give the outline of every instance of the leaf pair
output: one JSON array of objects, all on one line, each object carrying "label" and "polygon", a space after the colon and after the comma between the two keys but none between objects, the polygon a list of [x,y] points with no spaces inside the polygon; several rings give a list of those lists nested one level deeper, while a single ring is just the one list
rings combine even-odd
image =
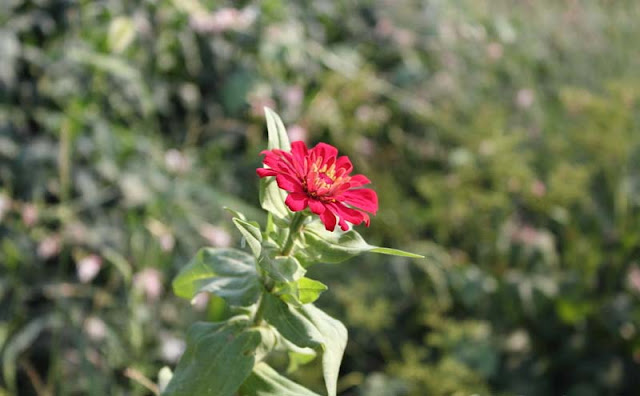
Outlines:
[{"label": "leaf pair", "polygon": [[347,343],[348,335],[347,330],[341,322],[333,318],[312,304],[303,305],[299,307],[289,305],[272,295],[266,293],[264,319],[273,326],[289,341],[299,347],[318,349],[322,350],[322,365],[327,391],[330,396],[335,396],[338,374],[343,354]]},{"label": "leaf pair", "polygon": [[300,385],[279,374],[267,364],[260,361],[266,352],[259,347],[265,343],[273,345],[275,337],[265,328],[251,327],[249,317],[236,317],[224,323],[208,323],[200,322],[193,325],[187,335],[187,348],[174,374],[163,395],[168,396],[212,395],[219,396],[230,396],[238,393],[243,396],[319,396]]}]

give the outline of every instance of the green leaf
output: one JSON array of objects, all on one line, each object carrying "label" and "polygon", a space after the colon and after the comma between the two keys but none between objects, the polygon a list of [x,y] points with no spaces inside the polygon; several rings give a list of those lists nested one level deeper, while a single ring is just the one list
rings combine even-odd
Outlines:
[{"label": "green leaf", "polygon": [[250,222],[237,218],[233,218],[232,220],[247,242],[252,252],[255,257],[259,257],[261,252],[261,248],[262,236],[260,228],[257,222]]},{"label": "green leaf", "polygon": [[388,255],[404,257],[413,258],[424,258],[425,256],[397,249],[381,247],[374,247],[369,252]]},{"label": "green leaf", "polygon": [[233,395],[250,374],[256,362],[256,350],[261,343],[261,333],[257,328],[248,328],[250,321],[246,318],[235,317],[226,322],[212,323],[199,322],[192,325],[187,334],[187,347],[163,395],[170,396],[204,395],[227,396]]},{"label": "green leaf", "polygon": [[241,220],[246,220],[246,216],[242,213],[230,208],[225,206],[223,209],[230,213],[232,216],[233,217],[238,218]]},{"label": "green leaf", "polygon": [[[286,198],[286,192],[278,187],[276,182],[275,177],[267,177],[260,180],[260,186],[259,195],[261,207],[271,213],[276,217],[282,219],[286,218],[290,213],[284,202]],[[268,134],[268,149],[280,149],[289,152],[291,148],[287,132],[279,116],[270,109],[264,108]]]},{"label": "green leaf", "polygon": [[255,258],[241,250],[224,248],[202,248],[186,267],[184,267],[174,280],[172,285],[175,294],[181,298],[192,299],[197,293],[205,291],[210,292],[224,299],[232,306],[249,306],[256,302],[261,292],[261,286],[255,266]]},{"label": "green leaf", "polygon": [[311,322],[324,338],[322,364],[326,388],[329,396],[336,396],[337,382],[340,366],[348,338],[347,330],[341,322],[333,318],[318,308],[311,304],[307,304],[300,308],[304,316]]},{"label": "green leaf", "polygon": [[268,138],[268,149],[278,149],[286,151],[290,151],[291,147],[288,135],[285,127],[281,119],[274,111],[267,107],[264,107],[266,122],[267,122]]},{"label": "green leaf", "polygon": [[272,327],[268,326],[261,326],[259,327],[255,327],[261,334],[261,343],[256,350],[256,362],[261,361],[276,347],[278,340],[279,335],[276,330]]},{"label": "green leaf", "polygon": [[279,331],[282,336],[292,343],[300,347],[317,347],[324,343],[324,339],[318,330],[311,321],[304,316],[298,308],[290,306],[272,294],[268,293],[263,295],[264,300],[264,319]]},{"label": "green leaf", "polygon": [[314,222],[305,226],[303,233],[307,248],[305,252],[307,256],[307,261],[316,261],[328,263],[338,263],[365,252],[369,252],[406,257],[419,258],[425,258],[423,256],[399,250],[374,246],[367,243],[360,234],[353,230],[345,232],[338,230],[331,232],[326,230],[322,224],[318,222]]},{"label": "green leaf", "polygon": [[239,396],[319,396],[319,395],[281,375],[265,363],[260,363],[254,367],[253,371],[239,390]]},{"label": "green leaf", "polygon": [[279,219],[285,219],[290,213],[288,207],[284,204],[287,195],[286,192],[278,187],[275,177],[266,177],[260,179],[260,183],[259,196],[261,207],[265,210],[273,214],[275,223]]},{"label": "green leaf", "polygon": [[304,277],[294,282],[290,282],[275,290],[275,294],[281,297],[286,302],[298,305],[303,304],[311,303],[318,299],[321,294],[328,289],[327,286],[320,282],[309,278]]},{"label": "green leaf", "polygon": [[278,282],[294,282],[302,277],[307,272],[298,261],[298,260],[291,256],[278,256],[272,257],[268,254],[263,254],[260,258],[259,263],[260,267],[274,280]]},{"label": "green leaf", "polygon": [[287,369],[287,373],[291,373],[294,372],[301,366],[309,363],[315,359],[317,355],[316,351],[310,348],[300,348],[300,350],[292,351],[288,351],[289,363]]}]

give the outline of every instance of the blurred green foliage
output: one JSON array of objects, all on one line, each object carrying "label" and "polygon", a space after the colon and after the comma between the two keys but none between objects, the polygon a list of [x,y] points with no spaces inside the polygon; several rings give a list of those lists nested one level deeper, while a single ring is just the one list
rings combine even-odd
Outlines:
[{"label": "blurred green foliage", "polygon": [[[327,141],[352,157],[356,170],[371,177],[380,196],[380,213],[364,233],[373,244],[403,248],[429,256],[420,262],[370,255],[344,264],[312,269],[313,275],[331,287],[318,302],[346,323],[351,333],[339,385],[343,395],[631,395],[640,388],[640,63],[638,52],[640,5],[637,1],[391,0],[288,2],[278,0],[225,2],[206,0],[112,1],[6,0],[0,3],[0,324],[1,367],[0,394],[149,394],[140,377],[155,379],[161,366],[176,364],[188,324],[197,318],[223,318],[226,308],[218,299],[199,299],[192,309],[169,292],[169,281],[202,245],[227,246],[241,242],[221,207],[230,206],[256,217],[258,152],[265,147],[263,105],[275,108],[283,117],[294,140]],[[322,390],[318,367],[311,364],[294,375]]]}]

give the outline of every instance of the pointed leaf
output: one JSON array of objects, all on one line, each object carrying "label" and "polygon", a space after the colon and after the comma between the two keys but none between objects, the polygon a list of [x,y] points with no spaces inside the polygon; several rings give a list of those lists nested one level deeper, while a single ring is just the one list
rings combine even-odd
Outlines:
[{"label": "pointed leaf", "polygon": [[281,375],[265,363],[258,363],[239,391],[239,396],[319,396],[319,395]]},{"label": "pointed leaf", "polygon": [[[262,208],[271,213],[278,218],[283,219],[288,216],[290,212],[284,203],[287,193],[278,187],[276,182],[275,177],[267,177],[260,180],[260,190],[259,195]],[[268,149],[279,149],[290,152],[291,148],[287,132],[282,121],[278,115],[270,109],[265,107],[265,116],[267,124],[268,138]]]},{"label": "pointed leaf", "polygon": [[424,258],[425,256],[409,252],[403,251],[398,249],[379,247],[374,247],[374,248],[370,250],[370,252],[388,255],[404,257],[415,258]]},{"label": "pointed leaf", "polygon": [[278,282],[294,282],[302,277],[307,272],[301,265],[298,260],[291,256],[279,256],[271,257],[267,254],[265,254],[260,257],[259,264],[262,269],[269,275],[269,277]]},{"label": "pointed leaf", "polygon": [[342,359],[347,342],[348,336],[347,330],[341,322],[333,318],[318,308],[311,304],[307,304],[300,308],[303,314],[316,328],[320,333],[324,339],[322,363],[326,388],[329,396],[336,396],[337,380]]},{"label": "pointed leaf", "polygon": [[280,149],[286,151],[290,151],[291,147],[288,135],[285,127],[281,119],[274,111],[267,107],[264,108],[265,114],[265,118],[267,123],[268,137],[268,149]]},{"label": "pointed leaf", "polygon": [[264,310],[264,319],[279,331],[282,336],[294,344],[300,347],[317,347],[325,341],[323,337],[311,321],[307,318],[297,308],[288,305],[272,294],[267,293],[263,295],[265,307]]},{"label": "pointed leaf", "polygon": [[275,177],[266,177],[260,179],[259,200],[260,198],[261,207],[274,215],[276,223],[279,219],[285,219],[290,213],[288,207],[284,204],[287,195],[286,192],[278,187]]},{"label": "pointed leaf", "polygon": [[248,327],[250,322],[246,319],[231,320],[223,323],[211,323],[199,322],[192,325],[187,334],[187,347],[163,395],[168,396],[203,395],[230,396],[234,394],[249,375],[254,367],[256,360],[255,354],[258,347],[261,343],[261,333],[257,329]]},{"label": "pointed leaf", "polygon": [[177,296],[190,300],[198,293],[203,291],[210,292],[224,299],[232,306],[248,306],[254,304],[257,300],[261,291],[261,285],[255,267],[255,259],[250,255],[237,249],[219,248],[204,248],[199,251],[194,259],[185,267],[181,271],[173,281],[174,292]]},{"label": "pointed leaf", "polygon": [[423,258],[423,256],[399,250],[374,246],[367,243],[360,234],[353,230],[345,232],[338,230],[331,232],[326,230],[322,224],[315,222],[305,226],[303,233],[307,247],[306,252],[307,256],[307,260],[329,263],[338,263],[365,252],[369,252],[408,257],[419,258]]},{"label": "pointed leaf", "polygon": [[259,257],[261,252],[261,248],[262,236],[260,228],[257,222],[249,222],[238,218],[234,218],[232,220],[247,242],[252,252],[255,257]]},{"label": "pointed leaf", "polygon": [[290,282],[275,290],[275,294],[281,297],[286,302],[297,305],[311,303],[315,301],[322,293],[328,289],[327,286],[320,282],[309,278],[304,277],[294,282]]},{"label": "pointed leaf", "polygon": [[246,220],[246,216],[242,213],[230,208],[225,206],[225,207],[222,208],[232,215],[232,217],[238,218],[242,220]]}]

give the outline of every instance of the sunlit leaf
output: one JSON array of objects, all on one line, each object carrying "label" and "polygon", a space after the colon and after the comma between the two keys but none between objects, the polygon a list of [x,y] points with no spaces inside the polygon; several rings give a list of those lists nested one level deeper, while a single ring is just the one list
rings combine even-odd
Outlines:
[{"label": "sunlit leaf", "polygon": [[294,304],[305,304],[314,302],[322,293],[328,289],[327,286],[320,282],[309,278],[303,277],[296,281],[287,283],[275,290],[275,294],[279,295],[286,302]]},{"label": "sunlit leaf", "polygon": [[301,313],[298,308],[288,305],[272,294],[268,293],[264,295],[265,300],[264,319],[278,330],[282,336],[294,344],[300,347],[318,347],[326,341],[313,323]]},{"label": "sunlit leaf", "polygon": [[268,132],[268,149],[280,149],[286,151],[290,151],[291,147],[288,135],[285,127],[281,119],[274,111],[267,107],[264,108]]},{"label": "sunlit leaf", "polygon": [[347,342],[348,336],[347,330],[341,322],[333,318],[312,304],[302,305],[300,309],[304,316],[312,323],[322,336],[325,341],[323,345],[322,365],[326,388],[329,396],[335,396],[339,371],[342,359]]},{"label": "sunlit leaf", "polygon": [[286,369],[288,373],[294,372],[301,366],[309,363],[314,360],[317,356],[316,351],[310,348],[301,348],[300,351],[288,351],[289,363]]},{"label": "sunlit leaf", "polygon": [[[288,216],[290,212],[284,203],[286,196],[286,192],[278,187],[274,176],[260,179],[260,184],[259,197],[262,208],[273,214],[273,215],[282,219]],[[279,116],[270,109],[265,107],[265,118],[267,123],[268,137],[268,149],[279,149],[289,151],[291,148],[287,132]]]},{"label": "sunlit leaf", "polygon": [[213,293],[223,298],[232,306],[249,306],[256,302],[261,291],[260,282],[255,267],[255,258],[244,252],[236,249],[220,248],[202,248],[187,266],[183,268],[173,282],[174,293],[181,298],[192,299],[197,293],[205,291]]},{"label": "sunlit leaf", "polygon": [[237,228],[241,232],[248,244],[252,252],[255,257],[259,257],[261,252],[261,248],[262,236],[261,231],[257,222],[249,222],[238,218],[234,218],[233,221]]},{"label": "sunlit leaf", "polygon": [[233,217],[238,218],[242,220],[246,220],[246,216],[242,213],[240,212],[225,206],[223,209],[230,213]]},{"label": "sunlit leaf", "polygon": [[282,219],[286,218],[290,213],[284,202],[286,198],[286,192],[278,187],[276,181],[275,177],[265,177],[260,180],[259,198],[262,208],[271,213],[276,217]]},{"label": "sunlit leaf", "polygon": [[395,249],[379,247],[368,244],[356,230],[351,230],[344,232],[340,230],[336,230],[333,232],[327,231],[322,224],[316,222],[306,225],[304,229],[304,236],[307,247],[305,253],[309,260],[327,263],[337,263],[366,252],[370,252],[391,255],[415,258],[425,258],[423,256]]},{"label": "sunlit leaf", "polygon": [[281,375],[271,367],[265,363],[258,363],[239,391],[239,396],[319,396],[319,395]]},{"label": "sunlit leaf", "polygon": [[192,325],[187,334],[187,347],[163,395],[167,396],[200,395],[230,396],[234,394],[252,371],[256,362],[256,351],[262,340],[262,334],[258,329],[248,327],[250,323],[247,319],[236,318],[227,322],[221,323],[211,323],[199,322]]},{"label": "sunlit leaf", "polygon": [[267,254],[261,256],[259,263],[260,267],[267,273],[269,277],[278,282],[294,282],[302,277],[306,271],[301,265],[296,258],[289,256],[278,256],[272,257]]}]

